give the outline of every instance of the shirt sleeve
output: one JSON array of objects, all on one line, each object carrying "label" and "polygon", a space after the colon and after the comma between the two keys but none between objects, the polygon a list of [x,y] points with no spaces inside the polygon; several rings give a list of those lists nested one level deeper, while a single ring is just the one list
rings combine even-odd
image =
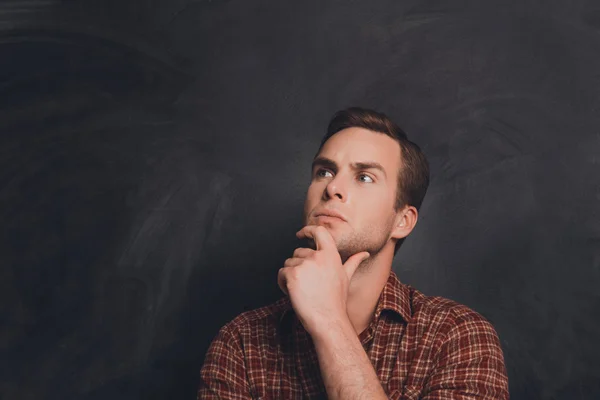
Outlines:
[{"label": "shirt sleeve", "polygon": [[229,325],[225,325],[220,330],[207,351],[204,362],[200,374],[200,384],[197,395],[197,400],[205,399],[208,400],[225,399],[232,400],[251,399],[248,383],[246,377],[246,369],[241,346],[239,340],[230,330]]},{"label": "shirt sleeve", "polygon": [[448,333],[446,338],[441,347],[437,364],[424,389],[422,400],[449,400],[484,399],[509,400],[508,380],[502,351],[497,333],[491,324],[484,317],[472,311],[469,317],[456,324]]}]

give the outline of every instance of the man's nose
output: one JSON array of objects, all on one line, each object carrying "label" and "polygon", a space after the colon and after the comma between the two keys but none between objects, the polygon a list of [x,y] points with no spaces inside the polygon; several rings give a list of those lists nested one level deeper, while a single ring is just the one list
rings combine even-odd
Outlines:
[{"label": "man's nose", "polygon": [[327,199],[331,199],[335,197],[339,198],[340,200],[345,201],[346,199],[346,191],[345,184],[341,180],[339,174],[327,184],[324,194]]}]

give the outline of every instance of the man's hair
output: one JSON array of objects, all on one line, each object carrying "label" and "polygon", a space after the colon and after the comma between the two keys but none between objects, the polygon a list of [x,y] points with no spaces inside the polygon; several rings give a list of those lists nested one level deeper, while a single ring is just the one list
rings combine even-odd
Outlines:
[{"label": "man's hair", "polygon": [[[326,135],[322,139],[315,157],[319,154],[326,141],[336,133],[346,128],[357,127],[384,134],[392,138],[399,143],[401,160],[396,190],[395,212],[406,205],[414,206],[418,211],[429,186],[429,164],[424,154],[417,144],[410,141],[404,131],[384,114],[373,110],[357,107],[351,107],[335,113],[328,126]],[[404,238],[397,240],[394,252],[395,255],[403,242]]]}]

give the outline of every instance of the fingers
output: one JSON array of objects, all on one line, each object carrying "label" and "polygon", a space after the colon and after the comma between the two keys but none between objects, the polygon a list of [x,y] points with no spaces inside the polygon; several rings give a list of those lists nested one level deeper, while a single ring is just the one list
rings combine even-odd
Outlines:
[{"label": "fingers", "polygon": [[293,268],[301,264],[304,260],[301,258],[288,258],[284,263],[284,267],[279,269],[278,276],[278,284],[281,290],[288,296],[287,285],[287,281],[286,274]]},{"label": "fingers", "polygon": [[294,252],[294,256],[285,260],[284,267],[279,269],[278,276],[278,284],[280,288],[286,295],[288,294],[287,287],[287,283],[286,274],[289,273],[290,269],[296,267],[300,265],[304,262],[304,258],[310,256],[310,254],[314,253],[314,250],[305,248],[297,248]]},{"label": "fingers", "polygon": [[306,225],[299,231],[295,234],[299,238],[312,238],[315,242],[316,246],[316,250],[329,250],[329,249],[337,251],[337,247],[333,238],[329,232],[325,227],[318,225]]},{"label": "fingers", "polygon": [[285,275],[285,268],[280,268],[279,272],[278,273],[278,285],[283,292],[287,295],[288,295],[287,286],[287,281]]},{"label": "fingers", "polygon": [[303,248],[301,247],[294,250],[293,257],[296,258],[306,258],[312,255],[315,251],[315,250],[308,248]]},{"label": "fingers", "polygon": [[305,260],[307,258],[311,256],[315,253],[315,250],[308,248],[304,248],[300,247],[295,249],[292,257],[285,260],[284,267],[279,269],[278,276],[278,285],[283,292],[288,295],[286,274],[288,274],[292,268],[296,267],[302,264]]},{"label": "fingers", "polygon": [[295,267],[303,263],[304,260],[301,258],[287,258],[284,263],[284,267]]},{"label": "fingers", "polygon": [[365,252],[356,253],[349,258],[343,266],[347,274],[349,281],[351,279],[356,270],[363,261],[370,257],[369,253],[365,251]]}]

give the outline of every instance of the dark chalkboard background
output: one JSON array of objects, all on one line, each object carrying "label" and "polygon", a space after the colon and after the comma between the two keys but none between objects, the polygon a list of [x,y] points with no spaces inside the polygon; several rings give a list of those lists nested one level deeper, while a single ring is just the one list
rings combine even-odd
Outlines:
[{"label": "dark chalkboard background", "polygon": [[357,104],[383,111],[395,119],[423,149],[432,165],[432,180],[418,224],[393,262],[399,278],[429,295],[443,295],[474,308],[494,322],[504,349],[513,399],[595,399],[600,397],[600,14],[600,3],[593,0],[463,0],[298,2],[244,1],[125,0],[45,1],[1,1],[0,6],[0,306],[1,399],[192,399],[195,395],[205,351],[220,327],[239,313],[275,301],[282,295],[276,284],[276,272],[293,251],[312,159],[330,116],[338,109]]}]

